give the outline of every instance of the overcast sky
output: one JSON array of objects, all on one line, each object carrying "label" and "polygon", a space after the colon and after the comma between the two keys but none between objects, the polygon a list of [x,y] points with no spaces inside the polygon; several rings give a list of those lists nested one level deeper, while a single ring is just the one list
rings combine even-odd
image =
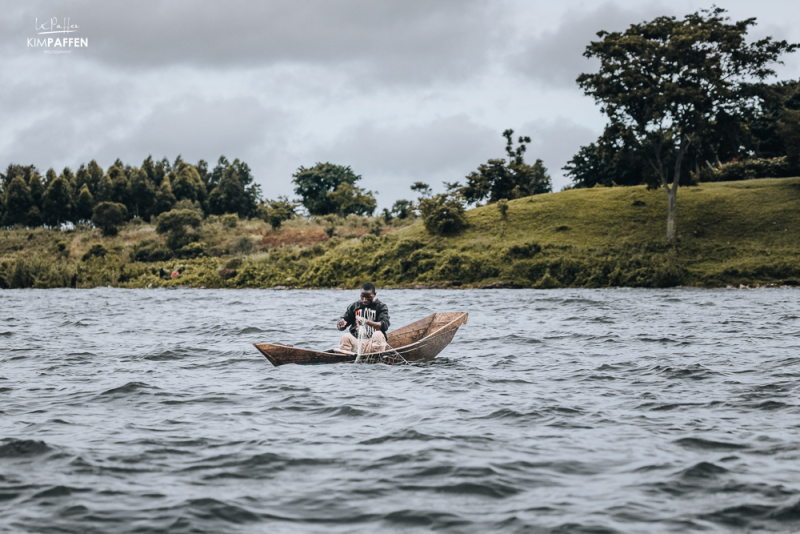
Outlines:
[{"label": "overcast sky", "polygon": [[[401,198],[411,198],[410,183],[423,180],[441,191],[441,181],[458,181],[487,159],[504,156],[502,132],[507,127],[532,138],[527,159],[541,158],[553,178],[555,191],[568,183],[561,168],[581,146],[597,138],[605,122],[595,103],[576,86],[575,77],[596,67],[580,55],[598,30],[617,30],[662,15],[684,15],[712,5],[691,0],[653,1],[426,0],[144,1],[0,1],[0,165],[34,163],[39,169],[72,167],[95,158],[106,169],[117,157],[137,167],[148,156],[214,161],[221,155],[247,161],[267,198],[292,194],[291,174],[299,167],[327,161],[350,166],[363,177],[361,185],[378,193],[379,208]],[[753,37],[769,36],[800,43],[800,1],[717,1],[736,20],[757,17]],[[26,45],[37,33],[36,25],[55,17],[79,27],[68,36],[88,38],[89,46],[56,56]],[[800,54],[793,54],[779,70],[779,79],[799,79]]]}]

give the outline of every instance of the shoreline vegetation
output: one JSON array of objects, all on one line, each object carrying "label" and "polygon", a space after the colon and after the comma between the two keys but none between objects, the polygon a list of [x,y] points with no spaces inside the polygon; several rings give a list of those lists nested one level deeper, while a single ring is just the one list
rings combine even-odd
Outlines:
[{"label": "shoreline vegetation", "polygon": [[[40,288],[69,287],[74,273],[78,288],[105,287],[135,288],[164,287],[227,288],[352,288],[369,279],[381,288],[460,288],[661,287],[690,286],[703,287],[800,285],[800,178],[764,178],[744,181],[703,183],[681,189],[677,242],[668,242],[663,234],[667,199],[662,192],[641,186],[576,189],[509,200],[501,210],[497,203],[466,210],[467,227],[454,236],[440,237],[427,232],[421,218],[391,219],[358,215],[291,218],[275,229],[261,219],[210,215],[195,227],[197,245],[176,251],[167,246],[170,233],[158,233],[155,225],[136,218],[120,226],[116,235],[103,235],[101,229],[82,224],[67,230],[17,227],[0,232],[0,288]],[[168,281],[159,277],[159,270],[181,273]]]}]

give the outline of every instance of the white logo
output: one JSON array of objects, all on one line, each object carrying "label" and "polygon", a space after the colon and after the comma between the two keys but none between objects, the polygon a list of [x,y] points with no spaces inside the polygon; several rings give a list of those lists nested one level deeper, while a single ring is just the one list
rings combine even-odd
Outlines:
[{"label": "white logo", "polygon": [[42,35],[63,34],[63,37],[33,37],[27,39],[27,47],[32,48],[45,48],[44,53],[59,54],[71,53],[71,48],[85,48],[89,46],[88,42],[88,38],[76,37],[67,37],[66,34],[78,33],[80,27],[76,24],[68,17],[59,20],[56,16],[41,22],[35,18],[35,30],[38,35]]}]

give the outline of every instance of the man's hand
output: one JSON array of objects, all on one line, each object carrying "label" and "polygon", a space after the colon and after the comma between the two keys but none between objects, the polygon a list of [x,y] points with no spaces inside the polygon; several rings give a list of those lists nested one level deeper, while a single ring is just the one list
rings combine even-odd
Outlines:
[{"label": "man's hand", "polygon": [[344,330],[347,324],[345,320],[342,318],[338,321],[337,325],[337,329],[341,331],[342,330]]}]

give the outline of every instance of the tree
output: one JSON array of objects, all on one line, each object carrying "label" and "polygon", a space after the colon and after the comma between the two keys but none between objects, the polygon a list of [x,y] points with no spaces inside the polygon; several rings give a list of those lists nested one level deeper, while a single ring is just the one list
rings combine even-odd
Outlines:
[{"label": "tree", "polygon": [[76,186],[77,182],[77,179],[75,175],[69,167],[65,167],[62,171],[60,177],[62,177],[66,180],[70,187],[70,194],[73,195],[77,192]]},{"label": "tree", "polygon": [[296,205],[285,197],[280,197],[276,200],[266,200],[260,213],[264,221],[270,224],[273,229],[277,229],[281,227],[283,221],[291,219],[296,213]]},{"label": "tree", "polygon": [[747,106],[746,98],[750,80],[762,80],[775,73],[767,66],[777,61],[781,53],[794,51],[797,46],[767,38],[746,44],[744,37],[756,19],[749,19],[730,24],[721,7],[686,15],[682,21],[672,17],[660,17],[650,22],[632,25],[624,32],[599,32],[600,41],[591,42],[583,55],[600,60],[600,70],[593,74],[583,74],[576,80],[586,94],[594,98],[613,125],[634,139],[638,147],[645,149],[648,159],[668,197],[667,239],[677,239],[676,201],[683,161],[690,148],[713,123],[724,114],[737,117]]},{"label": "tree", "polygon": [[458,193],[446,193],[437,195],[427,198],[422,198],[419,202],[419,208],[426,230],[432,234],[442,236],[452,235],[457,233],[468,225],[463,202],[463,198]]},{"label": "tree", "polygon": [[45,192],[43,200],[43,210],[42,208],[44,222],[49,226],[57,228],[62,224],[71,220],[73,215],[74,205],[71,194],[71,186],[63,174],[52,181]]},{"label": "tree", "polygon": [[430,197],[432,194],[432,190],[428,184],[420,181],[415,181],[410,187],[411,190],[416,192],[423,197]]},{"label": "tree", "polygon": [[100,183],[105,174],[102,168],[97,163],[95,160],[91,160],[86,168],[87,178],[86,184],[87,183],[91,192],[97,196]]},{"label": "tree", "polygon": [[103,202],[112,202],[114,199],[114,187],[113,182],[109,174],[105,174],[100,180],[95,190],[95,195],[98,201]]},{"label": "tree", "polygon": [[74,217],[77,222],[83,222],[90,221],[92,217],[95,203],[87,184],[83,184],[79,192],[75,206]]},{"label": "tree", "polygon": [[120,160],[118,158],[114,165],[108,169],[107,174],[111,181],[111,199],[115,202],[124,204],[127,206],[129,204],[128,193],[128,177],[125,168]]},{"label": "tree", "polygon": [[173,193],[177,200],[187,199],[191,201],[205,202],[207,196],[205,186],[197,170],[192,166],[184,162],[180,162],[178,168],[174,182],[172,184]]},{"label": "tree", "polygon": [[410,201],[401,199],[394,202],[393,207],[392,205],[391,213],[399,219],[404,219],[410,216],[412,212],[413,207],[413,203]]},{"label": "tree", "polygon": [[159,234],[167,234],[167,244],[171,249],[176,250],[185,245],[190,241],[190,235],[187,228],[198,228],[202,221],[202,215],[195,210],[185,209],[175,209],[158,215],[156,229]]},{"label": "tree", "polygon": [[164,177],[158,190],[155,196],[155,204],[153,214],[159,214],[165,212],[170,211],[176,202],[176,199],[172,191],[170,180],[166,177]]},{"label": "tree", "polygon": [[230,164],[226,157],[224,155],[219,158],[217,163],[215,167],[211,172],[207,186],[207,188],[210,192],[214,188],[218,186],[221,180],[225,170]]},{"label": "tree", "polygon": [[781,115],[777,131],[786,148],[786,155],[790,166],[794,169],[800,168],[800,111],[791,109],[785,109]]},{"label": "tree", "polygon": [[301,166],[293,175],[293,182],[295,186],[295,193],[301,197],[301,202],[310,215],[324,215],[336,213],[340,210],[340,206],[337,202],[337,197],[329,195],[337,190],[341,184],[348,184],[352,186],[362,177],[355,174],[350,167],[338,165],[327,163],[317,163],[312,167],[307,169]]},{"label": "tree", "polygon": [[5,198],[6,212],[4,224],[7,226],[12,226],[16,224],[27,224],[27,215],[33,204],[31,198],[30,189],[23,176],[18,174],[11,181],[5,189]]},{"label": "tree", "polygon": [[[253,178],[249,166],[245,163],[236,159],[222,171],[222,176],[218,185],[210,192],[208,200],[210,213],[221,215],[227,213],[236,213],[241,217],[248,217],[256,215],[260,198],[260,188],[257,184],[253,184]],[[220,163],[224,159],[220,157]]]},{"label": "tree", "polygon": [[109,236],[116,235],[118,231],[118,226],[125,222],[128,214],[127,209],[122,203],[109,202],[99,202],[93,209],[92,223],[97,227],[102,229],[103,235]]},{"label": "tree", "polygon": [[508,201],[505,199],[500,199],[496,204],[497,207],[500,214],[501,222],[501,237],[504,237],[506,224],[508,217]]},{"label": "tree", "polygon": [[156,195],[155,189],[147,173],[143,170],[134,168],[131,173],[128,183],[128,196],[131,209],[134,215],[142,218],[149,217],[154,207]]},{"label": "tree", "polygon": [[57,175],[53,168],[51,168],[46,171],[45,179],[42,192],[57,178]]},{"label": "tree", "polygon": [[589,145],[580,147],[579,151],[563,168],[572,181],[575,187],[581,188],[594,187],[597,183],[606,186],[610,186],[615,182],[616,174],[613,164],[605,158],[600,152],[598,146],[594,143],[590,143]]},{"label": "tree", "polygon": [[[45,189],[38,173],[31,173],[28,183],[32,206],[34,206],[41,211],[42,208],[42,202]],[[55,174],[50,168],[48,175],[52,174],[54,180]]]},{"label": "tree", "polygon": [[372,191],[366,191],[347,182],[343,182],[332,192],[328,192],[327,195],[331,201],[337,208],[336,213],[342,216],[346,216],[350,214],[363,215],[372,215],[377,206],[377,202]]},{"label": "tree", "polygon": [[509,158],[509,163],[504,159],[491,159],[485,164],[479,165],[477,172],[473,171],[466,178],[467,184],[460,190],[468,203],[478,202],[488,197],[488,202],[495,202],[501,199],[513,199],[552,191],[550,177],[541,159],[537,159],[533,165],[528,165],[524,160],[524,154],[527,149],[526,143],[530,143],[530,138],[521,136],[517,139],[519,144],[516,150],[513,146],[513,130],[509,129],[502,132],[507,141],[506,152]]}]

